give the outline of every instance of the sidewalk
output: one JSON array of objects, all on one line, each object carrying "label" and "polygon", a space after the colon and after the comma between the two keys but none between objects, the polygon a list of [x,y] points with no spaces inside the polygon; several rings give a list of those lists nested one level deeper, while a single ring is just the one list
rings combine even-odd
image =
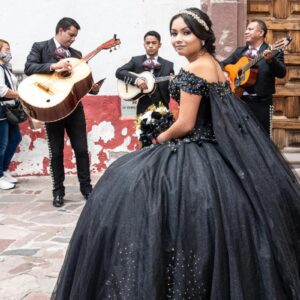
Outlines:
[{"label": "sidewalk", "polygon": [[[79,215],[85,203],[85,201],[79,191],[77,176],[67,176],[65,183],[66,188],[65,205],[61,208],[52,207],[51,178],[47,176],[40,176],[38,177],[19,177],[19,182],[16,188],[8,191],[0,190],[0,264],[1,268],[0,277],[0,300],[44,300],[49,299],[57,278],[72,233],[76,224]],[[93,184],[95,184],[100,176],[100,174],[92,178]]]}]

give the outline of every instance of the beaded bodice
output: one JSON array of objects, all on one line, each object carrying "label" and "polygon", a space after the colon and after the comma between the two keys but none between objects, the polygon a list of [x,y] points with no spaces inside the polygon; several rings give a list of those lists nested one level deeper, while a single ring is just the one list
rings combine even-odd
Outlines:
[{"label": "beaded bodice", "polygon": [[213,96],[219,97],[223,97],[228,94],[231,93],[230,88],[228,83],[210,83],[194,74],[187,71],[181,69],[177,76],[171,81],[169,87],[171,96],[177,101],[180,102],[180,92],[181,90],[188,93],[202,96],[201,102],[197,116],[195,127],[191,133],[187,136],[182,139],[181,138],[181,142],[196,142],[201,144],[203,142],[216,142],[212,124],[211,115],[210,98]]}]

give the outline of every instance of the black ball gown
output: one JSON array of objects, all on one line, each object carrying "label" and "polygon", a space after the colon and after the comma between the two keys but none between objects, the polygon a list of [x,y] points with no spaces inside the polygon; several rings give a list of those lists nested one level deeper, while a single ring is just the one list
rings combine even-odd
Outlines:
[{"label": "black ball gown", "polygon": [[254,119],[244,103],[231,93],[228,83],[210,83],[182,69],[171,83],[170,88],[172,96],[179,101],[180,89],[191,94],[203,95],[194,130],[188,136],[159,145],[153,145],[125,155],[112,164],[98,182],[79,219],[70,244],[52,299],[92,300],[96,299],[139,300],[184,299],[254,299],[271,300],[300,299],[300,189],[297,179],[277,149]]}]

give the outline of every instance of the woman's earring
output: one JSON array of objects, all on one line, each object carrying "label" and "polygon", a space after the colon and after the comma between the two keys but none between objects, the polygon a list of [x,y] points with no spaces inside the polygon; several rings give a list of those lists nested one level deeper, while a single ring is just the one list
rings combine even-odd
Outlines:
[{"label": "woman's earring", "polygon": [[201,43],[203,48],[205,45],[205,41],[201,40],[203,41]]}]

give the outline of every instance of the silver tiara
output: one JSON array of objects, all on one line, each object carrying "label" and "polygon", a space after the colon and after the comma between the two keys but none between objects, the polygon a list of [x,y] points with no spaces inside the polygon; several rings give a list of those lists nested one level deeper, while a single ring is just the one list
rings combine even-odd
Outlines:
[{"label": "silver tiara", "polygon": [[199,17],[199,16],[192,12],[187,10],[183,10],[178,13],[182,14],[186,14],[190,16],[194,19],[201,25],[205,28],[206,31],[209,31],[209,28],[205,21]]}]

